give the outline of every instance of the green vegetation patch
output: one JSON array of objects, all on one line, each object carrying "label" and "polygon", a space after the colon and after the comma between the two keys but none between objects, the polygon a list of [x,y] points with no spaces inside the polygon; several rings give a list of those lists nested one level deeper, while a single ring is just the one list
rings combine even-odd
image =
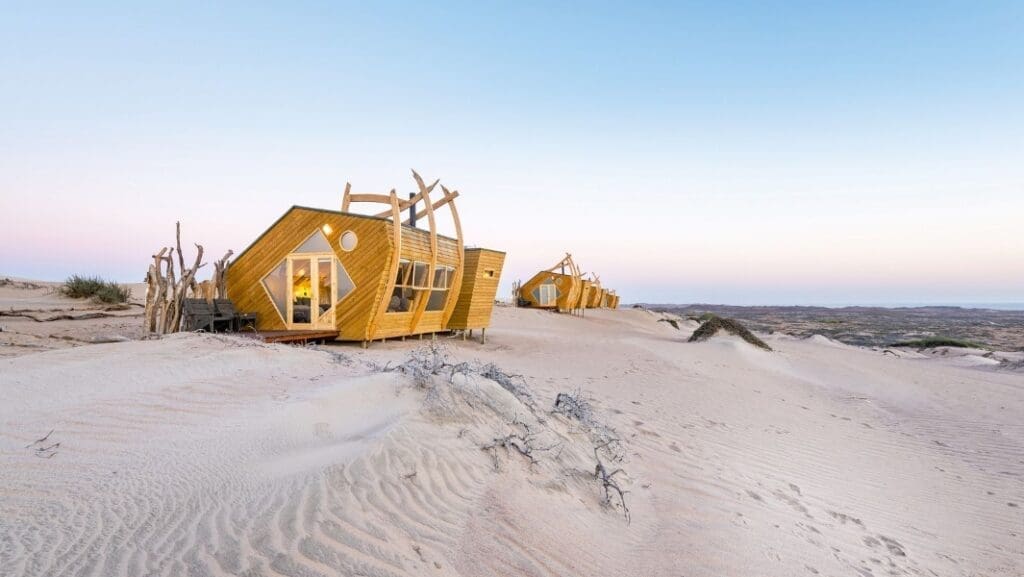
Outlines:
[{"label": "green vegetation patch", "polygon": [[888,345],[890,347],[902,347],[922,349],[940,347],[950,347],[967,348],[988,349],[986,345],[970,341],[961,340],[945,337],[930,337],[926,338],[899,342]]},{"label": "green vegetation patch", "polygon": [[702,318],[708,317],[703,323],[690,337],[689,342],[698,342],[705,341],[719,332],[723,330],[731,334],[738,336],[745,341],[764,350],[772,351],[771,347],[738,322],[734,320],[717,316],[707,312]]},{"label": "green vegetation patch", "polygon": [[659,319],[658,318],[658,322],[664,322],[669,324],[677,330],[680,330],[680,328],[677,320],[673,319],[663,318]]},{"label": "green vegetation patch", "polygon": [[131,298],[131,290],[126,286],[117,284],[111,281],[106,281],[99,277],[89,277],[74,275],[67,279],[59,289],[60,294],[73,298],[90,298],[103,303],[125,303]]}]

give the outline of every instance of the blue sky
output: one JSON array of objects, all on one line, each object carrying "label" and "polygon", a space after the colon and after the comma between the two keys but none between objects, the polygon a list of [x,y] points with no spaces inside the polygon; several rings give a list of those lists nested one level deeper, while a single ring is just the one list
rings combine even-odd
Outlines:
[{"label": "blue sky", "polygon": [[213,254],[242,249],[291,204],[337,207],[346,180],[361,192],[411,189],[410,167],[462,191],[460,209],[468,242],[509,251],[503,284],[549,266],[569,250],[628,301],[762,303],[1024,301],[1024,4],[1018,2],[598,3],[283,3],[274,5],[3,3],[0,13],[0,274],[57,280],[73,273],[95,273],[125,281],[140,280],[153,250],[172,240],[175,219]]}]

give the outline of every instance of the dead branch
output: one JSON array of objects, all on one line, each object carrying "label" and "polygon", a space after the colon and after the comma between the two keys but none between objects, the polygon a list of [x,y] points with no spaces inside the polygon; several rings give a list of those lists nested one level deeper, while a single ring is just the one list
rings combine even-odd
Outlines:
[{"label": "dead branch", "polygon": [[91,312],[78,315],[66,314],[60,314],[47,317],[41,317],[30,314],[28,312],[10,311],[0,311],[0,317],[14,317],[27,318],[36,322],[48,322],[64,320],[84,320],[100,318],[142,316],[142,313],[125,314],[121,315],[102,312]]},{"label": "dead branch", "polygon": [[509,453],[514,450],[529,460],[531,465],[538,463],[533,454],[533,449],[527,436],[517,433],[511,433],[502,437],[496,437],[491,442],[481,446],[482,450],[487,451],[491,454],[495,470],[500,470],[500,462],[497,455],[497,448],[503,448]]},{"label": "dead branch", "polygon": [[603,504],[610,506],[615,506],[613,499],[613,493],[618,496],[619,502],[628,525],[631,521],[630,512],[626,503],[624,496],[628,491],[624,491],[614,477],[618,474],[625,472],[620,468],[610,472],[602,462],[598,453],[598,447],[594,447],[594,456],[597,462],[595,468],[594,477],[601,483],[604,493]]},{"label": "dead branch", "polygon": [[219,260],[214,262],[214,271],[212,281],[216,291],[216,298],[221,299],[227,298],[226,283],[226,276],[230,258],[233,254],[233,250],[228,250],[226,254]]},{"label": "dead branch", "polygon": [[[196,279],[197,271],[203,267],[203,247],[197,243],[195,260],[191,267],[187,267],[182,247],[180,220],[175,226],[175,246],[163,248],[155,255],[146,275],[147,289],[144,326],[146,333],[160,335],[180,331],[182,318],[183,300],[191,295],[199,295],[200,284]],[[234,252],[228,251],[224,258],[217,262],[218,273],[222,278],[227,266],[227,261]],[[214,281],[204,281],[203,295],[212,298],[213,292],[211,285],[218,280],[215,275]],[[222,286],[217,292],[222,297],[227,288]]]},{"label": "dead branch", "polygon": [[29,444],[24,447],[29,448],[35,445],[45,442],[56,429],[51,429],[48,433],[41,438],[36,440]]}]

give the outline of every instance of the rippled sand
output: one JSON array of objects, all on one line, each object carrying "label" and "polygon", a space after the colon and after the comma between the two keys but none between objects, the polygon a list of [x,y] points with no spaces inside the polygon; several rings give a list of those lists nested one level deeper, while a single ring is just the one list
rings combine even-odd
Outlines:
[{"label": "rippled sand", "polygon": [[[312,350],[206,336],[180,335],[156,341],[85,346],[0,360],[0,575],[594,575],[1021,575],[1024,561],[1024,375],[964,367],[942,359],[902,358],[819,340],[768,337],[776,353],[762,352],[730,337],[688,345],[689,326],[677,330],[642,311],[599,311],[580,319],[534,311],[499,309],[486,346],[447,340],[452,359],[491,361],[526,378],[542,410],[535,414],[494,383],[477,379],[458,384],[463,395],[450,412],[430,410],[430,399],[408,376],[371,368],[404,360],[414,342]],[[547,413],[557,392],[583,390],[627,444],[623,481],[632,517],[602,503],[589,443],[572,423]],[[519,418],[559,441],[533,465],[514,454],[493,455],[479,448]]]}]

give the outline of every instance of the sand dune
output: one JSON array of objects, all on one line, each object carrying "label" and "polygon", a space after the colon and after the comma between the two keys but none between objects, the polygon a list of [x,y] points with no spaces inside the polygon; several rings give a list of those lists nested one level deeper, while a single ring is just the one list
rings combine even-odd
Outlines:
[{"label": "sand dune", "polygon": [[[499,307],[487,346],[442,338],[453,361],[490,362],[526,378],[537,407],[474,373],[422,387],[411,375],[378,370],[407,360],[413,342],[313,350],[266,345],[226,337],[181,335],[150,341],[85,346],[0,360],[0,575],[593,575],[1021,575],[1024,569],[1024,374],[980,369],[943,357],[904,358],[820,340],[765,337],[776,352],[765,352],[731,336],[686,344],[693,326],[673,327],[644,310],[589,311],[585,319]],[[585,426],[550,411],[557,393],[580,390],[591,399],[596,414],[621,435],[626,453],[621,479],[632,516],[604,504],[594,473],[593,440]],[[480,447],[526,422],[541,448],[536,465],[514,452]]]}]

